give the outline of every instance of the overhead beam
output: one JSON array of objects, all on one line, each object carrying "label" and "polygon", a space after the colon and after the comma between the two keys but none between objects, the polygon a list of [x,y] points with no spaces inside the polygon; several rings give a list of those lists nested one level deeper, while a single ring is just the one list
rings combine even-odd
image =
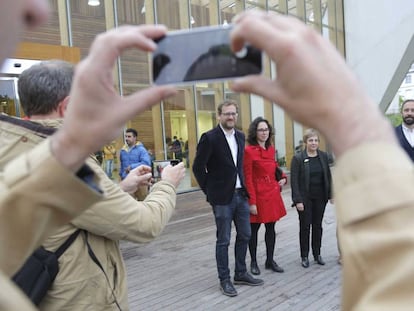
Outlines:
[{"label": "overhead beam", "polygon": [[400,88],[401,84],[407,73],[409,68],[414,62],[414,35],[412,35],[411,39],[408,45],[406,50],[403,55],[400,62],[397,67],[390,82],[387,87],[379,105],[381,111],[385,112]]}]

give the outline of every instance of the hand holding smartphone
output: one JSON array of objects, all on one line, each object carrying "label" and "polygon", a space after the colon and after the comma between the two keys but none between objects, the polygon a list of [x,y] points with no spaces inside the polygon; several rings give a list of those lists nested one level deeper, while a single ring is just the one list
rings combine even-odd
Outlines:
[{"label": "hand holding smartphone", "polygon": [[230,36],[231,26],[213,26],[211,27],[204,27],[194,28],[190,30],[183,30],[170,32],[165,36],[157,40],[157,48],[152,55],[152,75],[153,83],[158,85],[169,84],[185,84],[200,81],[205,82],[227,80],[247,75],[262,73],[262,52],[254,47],[247,45],[237,53],[233,53],[230,46]]},{"label": "hand holding smartphone", "polygon": [[156,160],[152,162],[152,175],[155,181],[159,181],[161,178],[162,171],[164,168],[166,166],[170,164],[170,165],[174,166],[180,163],[180,160],[176,159],[173,159],[169,160]]}]

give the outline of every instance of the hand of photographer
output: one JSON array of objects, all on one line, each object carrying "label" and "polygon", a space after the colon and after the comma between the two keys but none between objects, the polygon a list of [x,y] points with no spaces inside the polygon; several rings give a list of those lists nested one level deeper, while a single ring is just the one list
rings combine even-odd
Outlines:
[{"label": "hand of photographer", "polygon": [[126,177],[126,178],[119,183],[119,185],[123,191],[124,191],[131,194],[135,193],[138,189],[138,187],[145,186],[150,186],[152,181],[152,177],[151,168],[145,165],[141,165],[136,168],[130,171],[130,172]]},{"label": "hand of photographer", "polygon": [[161,180],[167,181],[171,183],[177,188],[182,180],[185,176],[185,169],[184,164],[185,163],[181,162],[180,163],[174,166],[170,165],[170,164],[163,168],[161,175]]},{"label": "hand of photographer", "polygon": [[117,59],[125,49],[136,48],[146,52],[154,50],[156,46],[153,39],[163,36],[166,32],[166,26],[141,25],[139,26],[124,26],[110,30],[97,36],[92,45],[88,57],[78,64],[76,68],[70,99],[62,128],[51,138],[51,146],[52,152],[59,161],[74,172],[82,165],[85,158],[92,153],[121,134],[125,123],[139,113],[163,99],[175,94],[175,89],[168,86],[152,86],[127,96],[121,97],[114,86],[113,75],[113,69]]},{"label": "hand of photographer", "polygon": [[[231,35],[233,51],[240,50],[246,41],[264,51],[275,62],[277,72],[275,80],[261,75],[249,76],[236,80],[232,85],[233,91],[253,93],[264,97],[280,106],[295,120],[305,125],[318,129],[330,142],[336,155],[340,156],[347,149],[369,141],[396,142],[389,123],[381,114],[376,104],[371,101],[361,87],[359,82],[346,64],[342,57],[328,41],[296,18],[259,11],[248,11],[237,16],[234,21],[235,25]],[[369,130],[375,127],[375,131]]]}]

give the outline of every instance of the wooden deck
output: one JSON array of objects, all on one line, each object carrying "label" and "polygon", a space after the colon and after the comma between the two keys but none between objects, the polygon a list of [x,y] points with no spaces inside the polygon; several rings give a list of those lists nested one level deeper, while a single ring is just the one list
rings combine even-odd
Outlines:
[{"label": "wooden deck", "polygon": [[[264,226],[259,230],[258,263],[262,272],[260,276],[266,283],[261,287],[235,286],[239,294],[237,297],[227,297],[220,293],[215,260],[215,226],[211,208],[205,201],[205,197],[201,191],[181,194],[178,197],[177,208],[172,219],[158,239],[146,245],[138,245],[124,241],[121,246],[128,270],[129,298],[131,310],[234,310],[320,311],[340,310],[341,267],[337,262],[338,254],[336,240],[336,226],[334,208],[328,204],[324,220],[324,232],[322,246],[322,255],[326,263],[325,267],[312,263],[308,270],[300,266],[298,232],[298,219],[296,211],[290,207],[290,189],[285,189],[282,194],[289,214],[276,224],[277,238],[276,242],[275,259],[285,270],[281,275],[264,269],[265,254],[264,235]],[[234,265],[234,230],[229,250],[230,270],[233,277]],[[250,258],[248,253],[246,261],[249,270]]]}]

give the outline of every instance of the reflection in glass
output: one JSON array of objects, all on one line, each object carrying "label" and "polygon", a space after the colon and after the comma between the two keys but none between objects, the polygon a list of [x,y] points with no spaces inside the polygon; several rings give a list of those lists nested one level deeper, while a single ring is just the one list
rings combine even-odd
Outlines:
[{"label": "reflection in glass", "polygon": [[182,29],[181,25],[180,18],[189,18],[187,17],[182,17],[180,13],[180,0],[155,0],[156,16],[156,22],[159,24],[163,24],[167,26],[169,30],[173,30]]},{"label": "reflection in glass", "polygon": [[[165,150],[167,159],[178,159],[182,161],[186,158],[182,155],[185,151],[185,144],[188,140],[188,128],[186,110],[185,102],[186,100],[186,89],[181,89],[175,97],[165,100],[163,104],[164,125],[165,129],[164,139],[165,143],[164,150]],[[155,151],[158,153],[161,151],[157,150]]]},{"label": "reflection in glass", "polygon": [[220,23],[223,24],[230,24],[233,18],[237,14],[237,10],[236,1],[220,1]]},{"label": "reflection in glass", "polygon": [[81,52],[81,58],[88,56],[89,48],[96,35],[106,30],[105,5],[105,1],[102,1],[100,6],[89,6],[85,0],[75,0],[71,1],[70,10],[73,45],[80,48]]},{"label": "reflection in glass", "polygon": [[199,84],[201,85],[196,85],[197,109],[197,131],[198,135],[197,140],[198,141],[202,134],[210,130],[217,125],[216,107],[219,103],[216,103],[216,98],[218,94],[217,89],[213,87],[212,88],[213,84],[207,85]]},{"label": "reflection in glass", "polygon": [[230,27],[214,27],[214,29],[202,30],[197,29],[191,32],[183,31],[172,33],[159,40],[157,49],[153,54],[153,76],[156,84],[179,84],[183,82],[231,78],[253,74],[261,73],[262,63],[261,51],[249,46],[237,53],[232,52],[230,46]]},{"label": "reflection in glass", "polygon": [[11,116],[24,117],[20,115],[20,110],[18,104],[17,82],[17,78],[13,77],[0,77],[0,113],[4,113]]}]

